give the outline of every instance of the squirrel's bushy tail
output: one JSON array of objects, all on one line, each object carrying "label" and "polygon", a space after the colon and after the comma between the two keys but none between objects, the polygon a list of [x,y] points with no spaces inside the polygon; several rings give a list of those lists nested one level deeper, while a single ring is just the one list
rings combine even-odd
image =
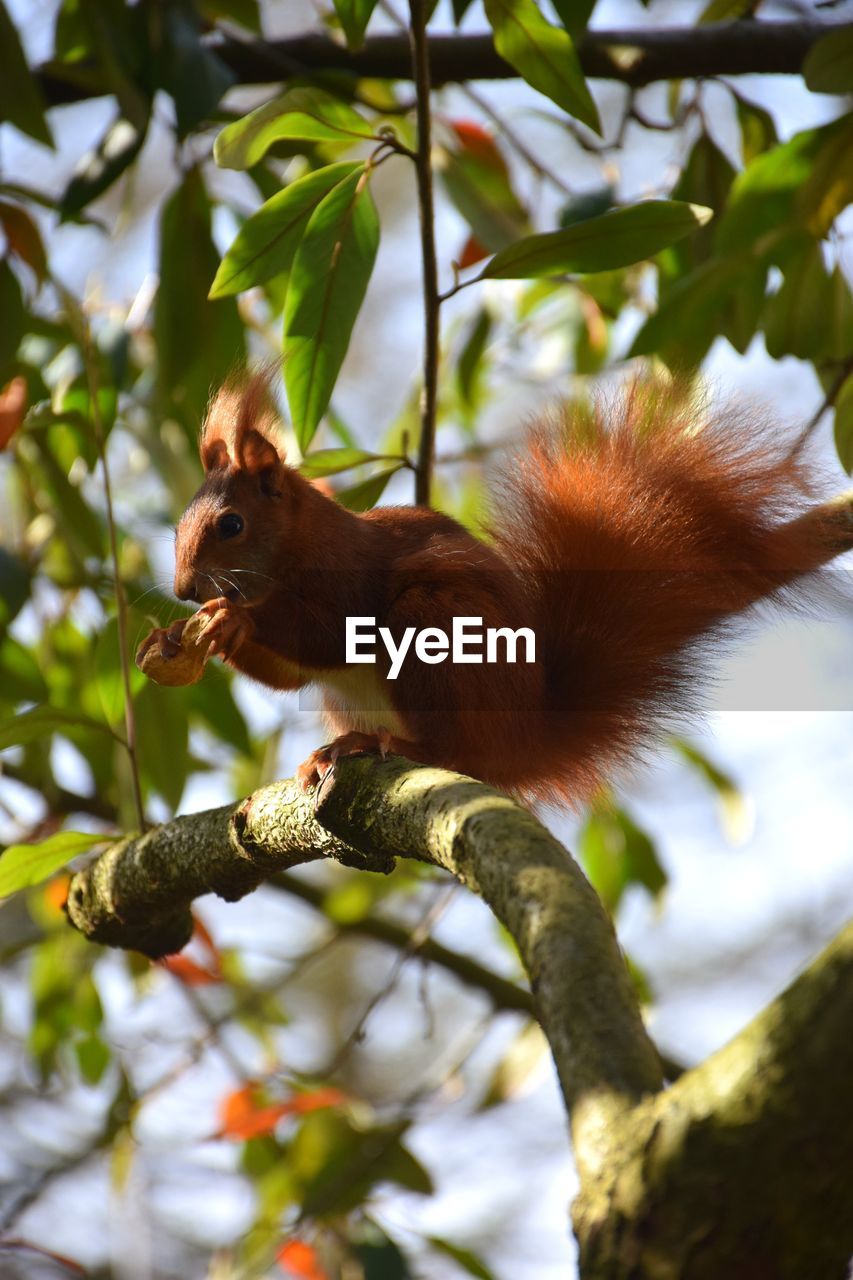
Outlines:
[{"label": "squirrel's bushy tail", "polygon": [[[548,763],[531,761],[531,785],[524,792],[575,802],[588,797],[615,769],[632,761],[658,732],[695,705],[709,640],[716,644],[731,619],[758,600],[775,597],[830,557],[824,541],[803,508],[817,486],[813,468],[748,412],[707,413],[679,389],[638,382],[612,401],[588,409],[568,407],[561,422],[537,429],[499,483],[493,537],[498,551],[524,575],[542,624],[548,705]],[[537,775],[559,780],[544,792],[533,781]]]}]

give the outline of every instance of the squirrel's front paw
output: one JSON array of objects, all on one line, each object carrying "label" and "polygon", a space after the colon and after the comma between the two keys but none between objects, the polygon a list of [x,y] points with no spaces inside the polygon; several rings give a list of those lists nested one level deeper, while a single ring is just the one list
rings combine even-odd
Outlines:
[{"label": "squirrel's front paw", "polygon": [[378,754],[384,759],[391,746],[392,740],[388,730],[380,726],[374,734],[369,734],[353,731],[336,738],[333,742],[317,749],[297,768],[295,777],[300,788],[303,792],[318,784],[341,757],[362,754]]},{"label": "squirrel's front paw", "polygon": [[204,604],[198,611],[198,616],[207,615],[208,621],[202,626],[200,634],[209,642],[208,656],[218,654],[226,661],[230,660],[245,641],[251,637],[255,629],[255,624],[247,610],[243,607],[233,603],[225,597],[219,597]]}]

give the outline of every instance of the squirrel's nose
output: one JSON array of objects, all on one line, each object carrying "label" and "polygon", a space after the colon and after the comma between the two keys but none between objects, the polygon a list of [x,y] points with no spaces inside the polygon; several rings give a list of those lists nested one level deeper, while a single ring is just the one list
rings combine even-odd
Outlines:
[{"label": "squirrel's nose", "polygon": [[192,576],[183,577],[176,574],[174,582],[174,592],[177,598],[183,601],[196,601],[198,597],[195,581]]}]

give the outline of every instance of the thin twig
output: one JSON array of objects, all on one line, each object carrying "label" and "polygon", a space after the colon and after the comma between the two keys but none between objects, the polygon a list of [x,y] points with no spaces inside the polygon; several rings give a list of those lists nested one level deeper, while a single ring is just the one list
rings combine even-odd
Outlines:
[{"label": "thin twig", "polygon": [[805,425],[793,445],[791,451],[792,456],[798,453],[806,444],[822,419],[825,413],[834,406],[845,383],[853,370],[853,355],[841,364],[821,404],[811,418]]},{"label": "thin twig", "polygon": [[430,74],[426,31],[427,17],[427,0],[410,0],[411,22],[409,32],[413,72],[417,93],[416,111],[418,135],[416,166],[422,257],[424,316],[424,350],[423,383],[421,395],[421,433],[415,482],[415,500],[418,505],[429,506],[435,443],[439,349],[439,314],[440,302],[435,242],[434,213],[434,199],[431,164],[431,125]]},{"label": "thin twig", "polygon": [[118,641],[124,704],[125,732],[125,744],[129,760],[133,797],[138,829],[144,833],[146,826],[139,773],[135,714],[132,699],[129,658],[127,647],[127,603],[121,578],[110,476],[107,458],[105,436],[99,401],[99,384],[97,362],[92,348],[91,333],[82,307],[76,309],[79,316],[81,346],[84,360],[94,434],[102,469],[107,523],[117,615]]}]

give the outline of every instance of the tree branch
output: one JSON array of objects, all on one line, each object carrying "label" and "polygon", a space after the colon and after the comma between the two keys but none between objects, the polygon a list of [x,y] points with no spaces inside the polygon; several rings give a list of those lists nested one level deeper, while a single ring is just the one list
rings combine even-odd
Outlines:
[{"label": "tree branch", "polygon": [[[615,80],[636,88],[660,80],[752,74],[799,74],[810,47],[829,31],[849,26],[810,20],[782,22],[745,21],[696,27],[588,31],[578,49],[582,67],[589,78]],[[275,83],[298,74],[340,70],[366,77],[412,80],[412,65],[406,33],[372,36],[355,53],[323,35],[308,35],[273,41],[240,41],[228,36],[216,36],[210,43],[243,85]],[[490,34],[430,36],[428,46],[432,87],[462,81],[516,78],[518,73],[496,53]],[[111,93],[110,85],[84,64],[65,65],[56,62],[43,65],[38,72],[44,96],[51,107]]]},{"label": "tree branch", "polygon": [[[665,1276],[688,1280],[749,1280],[760,1275],[782,1280],[844,1280],[853,1246],[853,1089],[853,925],[852,921],[807,970],[729,1043],[700,1066],[685,1073],[670,1089],[640,1104],[623,1124],[619,1159],[595,1181],[588,1178],[574,1207],[574,1222],[581,1249],[581,1274],[585,1277]],[[631,1268],[614,1266],[615,1258],[632,1259]]]},{"label": "tree branch", "polygon": [[182,947],[191,933],[190,900],[210,890],[232,900],[244,894],[273,872],[324,856],[367,870],[390,872],[394,855],[412,857],[444,868],[481,896],[513,936],[530,978],[540,1022],[552,1048],[569,1113],[580,1166],[594,1170],[607,1158],[607,1139],[613,1122],[645,1095],[661,1086],[661,1073],[656,1051],[646,1035],[610,921],[594,892],[566,851],[529,812],[482,784],[442,770],[417,766],[399,758],[340,760],[311,799],[289,781],[266,786],[242,804],[180,818],[147,834],[121,842],[72,879],[67,910],[72,923],[94,940],[159,954]]}]

